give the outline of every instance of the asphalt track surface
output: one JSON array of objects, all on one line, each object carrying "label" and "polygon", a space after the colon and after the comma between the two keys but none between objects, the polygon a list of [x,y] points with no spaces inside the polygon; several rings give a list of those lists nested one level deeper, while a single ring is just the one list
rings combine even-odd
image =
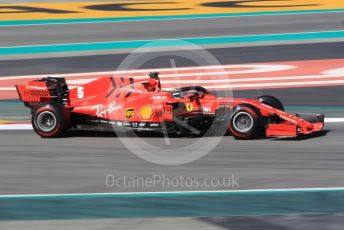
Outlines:
[{"label": "asphalt track surface", "polygon": [[[250,47],[221,48],[211,49],[206,50],[211,54],[222,64],[233,64],[286,61],[332,59],[343,58],[344,48],[344,42],[335,42],[331,43],[297,44]],[[129,54],[113,54],[70,57],[11,60],[6,60],[0,61],[0,76],[15,76],[48,74],[77,73],[86,72],[109,71],[114,71]],[[173,59],[177,67],[184,67],[198,65],[193,61],[182,57],[192,53],[192,51],[180,51],[157,52],[145,53],[143,57],[148,61],[142,65],[142,68],[171,68],[171,59]],[[139,52],[137,55],[141,55]]]},{"label": "asphalt track surface", "polygon": [[[121,139],[109,133],[71,133],[69,137],[49,140],[39,138],[31,131],[0,131],[1,154],[0,159],[2,163],[1,171],[1,194],[24,194],[59,193],[154,191],[179,190],[214,190],[222,188],[214,187],[186,188],[181,186],[173,187],[156,186],[146,187],[107,186],[105,182],[106,175],[113,175],[125,181],[124,177],[153,177],[153,175],[164,175],[171,178],[176,177],[222,178],[234,175],[238,178],[238,186],[226,187],[230,189],[287,188],[318,187],[329,187],[342,186],[344,182],[341,172],[344,160],[342,138],[344,134],[344,124],[328,124],[325,131],[318,136],[301,140],[279,139],[266,139],[246,141],[237,141],[226,135],[221,141],[209,154],[194,162],[183,165],[172,166],[156,165],[143,160],[132,153],[123,145]],[[151,145],[163,148],[174,148],[177,155],[179,147],[188,145],[197,138],[170,138],[171,145],[167,146],[161,136],[152,136],[150,137],[130,137],[134,138],[141,138]],[[136,146],[132,149],[140,150],[140,146]]]},{"label": "asphalt track surface", "polygon": [[151,21],[144,21],[108,23],[48,25],[9,27],[1,27],[1,34],[0,47],[39,45],[54,44],[117,41],[144,40],[203,37],[231,36],[242,35],[269,34],[307,32],[343,30],[344,26],[344,13],[322,13],[320,14],[284,15],[274,16],[240,17],[190,19]]},{"label": "asphalt track surface", "polygon": [[[3,163],[0,169],[1,194],[62,193],[95,192],[141,191],[185,190],[181,187],[171,188],[156,187],[152,188],[107,188],[105,182],[106,175],[111,174],[118,176],[149,177],[155,174],[173,177],[181,175],[187,176],[214,177],[221,178],[232,174],[240,177],[240,189],[342,186],[344,179],[341,175],[343,156],[342,141],[344,133],[344,124],[334,123],[327,125],[325,135],[304,140],[268,140],[234,141],[232,137],[224,137],[220,144],[212,151],[204,157],[194,162],[179,166],[160,166],[145,161],[139,158],[122,145],[120,140],[112,135],[95,133],[73,134],[67,138],[49,140],[39,138],[31,131],[0,131],[1,152],[0,159]],[[222,49],[210,50],[223,63],[237,63],[311,59],[334,58],[342,58],[343,52],[339,52],[343,47],[342,43],[295,45]],[[7,61],[0,62],[2,76],[67,72],[81,72],[111,69],[111,64],[121,60],[125,55],[105,55],[97,57],[77,57]],[[342,87],[318,87],[316,88],[281,89],[262,91],[280,97],[287,106],[336,106],[331,112],[331,117],[339,117],[342,112],[338,106],[344,106],[342,99],[343,93]],[[151,62],[151,65],[158,67],[169,67],[171,55],[166,58]],[[154,146],[166,147],[161,137],[152,137],[145,139]],[[195,139],[185,138],[173,138],[173,147],[184,145]],[[251,91],[241,91],[234,96],[252,96],[257,92]],[[176,59],[176,66],[192,64]],[[327,112],[320,107],[311,112]],[[215,187],[210,189],[220,189]]]}]

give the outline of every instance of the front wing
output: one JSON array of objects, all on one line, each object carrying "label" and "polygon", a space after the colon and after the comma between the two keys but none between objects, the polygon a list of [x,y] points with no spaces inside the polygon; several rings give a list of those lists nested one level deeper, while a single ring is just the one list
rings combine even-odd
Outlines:
[{"label": "front wing", "polygon": [[[306,135],[314,133],[321,131],[324,127],[324,114],[296,114],[296,116],[288,115],[288,119],[281,123],[277,124],[269,124],[266,131],[266,137],[281,136],[296,137],[302,135]],[[281,116],[279,117],[286,118],[285,116]]]}]

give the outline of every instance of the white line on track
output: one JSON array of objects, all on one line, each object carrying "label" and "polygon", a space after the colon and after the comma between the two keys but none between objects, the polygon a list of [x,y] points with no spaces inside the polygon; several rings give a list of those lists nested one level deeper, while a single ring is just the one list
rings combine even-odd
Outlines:
[{"label": "white line on track", "polygon": [[275,82],[271,83],[269,82],[265,83],[251,84],[238,84],[220,85],[206,86],[207,89],[229,89],[227,90],[238,88],[251,88],[270,87],[289,86],[296,86],[315,85],[334,84],[343,84],[344,82],[344,80],[334,80],[330,81],[323,81],[303,82]]},{"label": "white line on track", "polygon": [[328,123],[340,123],[344,122],[344,118],[325,118],[325,122]]},{"label": "white line on track", "polygon": [[0,125],[0,130],[31,130],[33,129],[31,124],[4,124]]},{"label": "white line on track", "polygon": [[[201,70],[211,70],[213,69],[222,70],[226,69],[251,68],[250,70],[243,72],[242,70],[238,73],[258,73],[258,68],[262,68],[260,72],[281,71],[296,68],[292,65],[270,64],[236,64],[234,65],[221,65],[201,66],[179,67],[177,69],[178,71]],[[21,79],[34,78],[38,78],[50,76],[53,77],[63,77],[67,76],[69,77],[92,76],[120,74],[144,73],[153,72],[166,72],[174,71],[170,68],[156,68],[154,69],[150,69],[128,70],[109,71],[95,72],[73,73],[54,74],[34,75],[17,76],[13,76],[1,77],[0,81],[5,80]],[[231,71],[227,74],[236,74],[239,72]],[[146,78],[149,76],[143,76]],[[194,75],[198,73],[193,73]],[[269,68],[268,70],[265,68]]]},{"label": "white line on track", "polygon": [[14,91],[17,89],[14,87],[0,87],[0,91]]},{"label": "white line on track", "polygon": [[[334,84],[344,84],[344,79],[336,80],[326,80],[316,81],[308,82],[310,81],[288,82],[283,82],[283,80],[294,79],[294,80],[309,79],[314,79],[321,78],[319,79],[334,78],[344,78],[344,76],[335,76],[317,75],[315,76],[308,76],[282,77],[270,78],[234,79],[205,80],[172,80],[162,81],[162,85],[171,84],[193,84],[197,83],[201,84],[208,89],[217,89],[228,90],[242,88],[255,88],[268,87],[291,86],[319,85]],[[84,84],[89,82],[94,79],[90,79],[90,81],[86,79],[81,79],[79,80],[75,80],[67,81],[67,83],[72,84]],[[236,82],[258,82],[261,81],[267,81],[263,83],[237,84]],[[220,83],[227,83],[232,83],[233,84],[209,85],[207,84]],[[164,91],[167,89],[163,87]],[[0,92],[2,89],[0,86]]]},{"label": "white line on track", "polygon": [[[265,81],[271,81],[292,80],[313,79],[318,79],[318,78],[322,79],[331,78],[337,78],[344,77],[343,75],[335,75],[331,76],[323,75],[309,75],[305,76],[298,76],[276,77],[271,77],[249,78],[236,78],[228,77],[228,79],[209,79],[205,80],[201,79],[191,80],[185,80],[181,79],[175,80],[162,80],[162,83],[186,83],[190,84],[195,83],[215,83],[230,82],[234,83],[235,82]],[[211,75],[209,76],[220,75],[225,75],[229,72],[215,72],[211,73],[199,74],[188,75],[197,77],[197,75],[200,76],[206,76]],[[172,76],[162,75],[162,77],[175,77],[173,76]],[[180,76],[185,76],[187,75],[180,74]],[[134,77],[135,79],[138,77]]]},{"label": "white line on track", "polygon": [[[176,80],[163,80],[162,83],[165,84],[193,84],[197,83],[202,84],[225,83],[231,83],[233,84],[221,85],[211,85],[205,87],[212,89],[222,89],[241,88],[250,87],[248,88],[257,87],[261,87],[278,86],[282,85],[284,86],[307,85],[332,84],[340,83],[344,83],[344,79],[336,80],[324,80],[308,82],[304,81],[300,82],[275,82],[278,81],[299,80],[322,79],[326,79],[343,78],[343,75],[311,75],[309,76],[299,76],[277,77],[272,77],[250,78],[243,78],[213,79],[203,80],[205,79],[187,80],[180,79]],[[67,84],[85,84],[97,79],[95,78],[88,78],[90,79],[67,80]],[[225,75],[229,72],[210,72],[212,73],[199,74],[202,75],[209,75],[213,76],[220,75]],[[0,87],[0,91],[11,91],[16,90],[16,87]],[[187,76],[182,74],[169,74],[167,75],[162,75],[161,78],[168,77]],[[235,84],[241,82],[258,82],[261,81],[270,81],[263,83],[241,84]],[[141,76],[136,76],[135,79],[148,78]],[[192,74],[195,76],[196,74]]]},{"label": "white line on track", "polygon": [[[67,76],[67,83],[71,85],[78,85],[88,83],[97,78],[89,78],[93,76],[97,77],[108,75],[130,74],[134,75],[138,73],[146,73],[153,71],[157,71],[161,72],[160,78],[173,78],[171,79],[161,81],[167,88],[173,88],[170,84],[201,84],[209,89],[220,90],[266,88],[292,86],[312,86],[323,85],[344,84],[344,68],[338,68],[325,71],[317,75],[285,76],[263,77],[251,77],[245,78],[239,75],[244,74],[281,71],[297,68],[293,65],[269,64],[236,64],[238,65],[204,66],[182,67],[177,69],[180,71],[193,71],[193,73],[188,72],[184,73],[172,73],[170,68],[132,70],[97,72],[84,73],[62,74],[50,75],[56,77],[60,77]],[[0,81],[25,79],[32,78],[46,77],[48,75],[38,75],[34,76],[19,76],[1,77]],[[13,87],[3,86],[5,87],[0,87],[0,91],[13,91],[17,90]],[[141,75],[137,76],[133,76],[136,80],[142,79],[146,79],[147,75]],[[197,79],[184,79],[187,77],[194,77]],[[82,79],[69,79],[74,77],[78,77]],[[299,80],[306,80],[304,81],[297,81]]]},{"label": "white line on track", "polygon": [[11,195],[13,194],[7,195],[0,195],[0,199],[3,198],[20,198],[41,197],[67,197],[76,196],[74,197],[81,196],[104,196],[129,195],[127,196],[134,195],[132,196],[141,195],[192,195],[215,194],[226,194],[247,193],[245,194],[266,192],[270,193],[279,192],[305,192],[340,191],[344,191],[344,187],[326,187],[322,188],[293,188],[271,189],[260,189],[238,190],[213,190],[199,191],[201,190],[193,191],[173,191],[151,192],[130,192],[108,193],[76,193],[54,194],[25,194]]},{"label": "white line on track", "polygon": [[[1,124],[0,126],[0,130],[32,130],[32,125],[30,124]],[[344,118],[325,118],[325,123],[344,123]]]}]

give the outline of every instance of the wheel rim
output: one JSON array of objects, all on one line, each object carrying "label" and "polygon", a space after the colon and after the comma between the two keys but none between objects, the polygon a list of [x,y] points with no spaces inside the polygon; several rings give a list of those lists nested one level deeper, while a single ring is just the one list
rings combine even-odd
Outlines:
[{"label": "wheel rim", "polygon": [[57,122],[56,121],[56,117],[52,112],[48,111],[43,111],[45,112],[40,113],[37,118],[36,123],[39,129],[46,132],[52,131],[56,126]]},{"label": "wheel rim", "polygon": [[239,133],[244,133],[249,132],[252,128],[254,123],[253,118],[248,112],[240,112],[236,114],[235,115],[233,119],[233,125],[236,131],[241,132]]}]

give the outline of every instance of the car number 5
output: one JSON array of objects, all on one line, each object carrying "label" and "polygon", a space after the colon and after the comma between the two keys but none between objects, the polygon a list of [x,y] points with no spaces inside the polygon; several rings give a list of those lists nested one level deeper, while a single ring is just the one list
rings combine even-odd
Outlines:
[{"label": "car number 5", "polygon": [[84,87],[77,87],[77,95],[78,99],[83,99],[84,97]]}]

